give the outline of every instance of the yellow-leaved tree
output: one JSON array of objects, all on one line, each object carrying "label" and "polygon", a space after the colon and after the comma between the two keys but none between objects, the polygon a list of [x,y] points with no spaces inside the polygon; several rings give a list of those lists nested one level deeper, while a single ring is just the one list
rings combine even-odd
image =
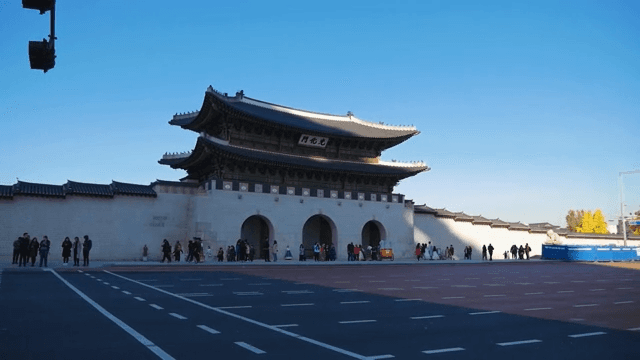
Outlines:
[{"label": "yellow-leaved tree", "polygon": [[604,217],[600,209],[597,209],[593,215],[590,211],[585,212],[580,222],[579,226],[576,227],[576,231],[580,233],[589,233],[604,234],[608,234],[607,225]]}]

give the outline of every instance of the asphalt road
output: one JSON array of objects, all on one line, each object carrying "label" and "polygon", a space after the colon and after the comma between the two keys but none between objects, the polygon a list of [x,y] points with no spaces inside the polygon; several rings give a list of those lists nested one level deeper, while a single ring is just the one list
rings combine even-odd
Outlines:
[{"label": "asphalt road", "polygon": [[612,357],[631,359],[640,358],[640,306],[636,301],[640,285],[640,272],[630,270],[547,263],[541,264],[421,266],[405,265],[399,266],[265,267],[126,268],[44,271],[37,269],[5,269],[0,276],[0,359],[111,359],[115,358],[170,359],[218,358],[223,359],[297,358],[314,359],[448,358],[551,359]]}]

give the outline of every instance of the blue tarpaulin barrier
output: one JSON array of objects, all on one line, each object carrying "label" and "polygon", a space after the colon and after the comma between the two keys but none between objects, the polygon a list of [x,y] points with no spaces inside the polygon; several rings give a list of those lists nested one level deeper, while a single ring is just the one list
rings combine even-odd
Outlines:
[{"label": "blue tarpaulin barrier", "polygon": [[551,259],[571,261],[627,261],[640,260],[640,247],[597,246],[583,245],[542,245],[542,259]]}]

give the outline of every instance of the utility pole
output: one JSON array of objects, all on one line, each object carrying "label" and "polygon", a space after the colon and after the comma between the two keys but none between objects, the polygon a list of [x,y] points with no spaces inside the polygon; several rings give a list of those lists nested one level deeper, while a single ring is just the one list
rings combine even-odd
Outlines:
[{"label": "utility pole", "polygon": [[621,217],[623,233],[624,245],[626,248],[627,244],[627,235],[625,218],[624,213],[624,194],[623,175],[633,174],[638,173],[640,173],[640,170],[633,170],[635,171],[619,172],[621,193],[620,195],[621,197]]}]

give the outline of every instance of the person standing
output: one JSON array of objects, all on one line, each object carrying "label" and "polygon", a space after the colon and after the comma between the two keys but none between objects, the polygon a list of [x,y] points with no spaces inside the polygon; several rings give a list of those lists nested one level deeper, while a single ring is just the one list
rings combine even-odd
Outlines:
[{"label": "person standing", "polygon": [[273,243],[272,251],[273,257],[273,261],[276,262],[277,262],[278,256],[278,245],[276,240],[274,240]]},{"label": "person standing", "polygon": [[89,259],[90,251],[92,247],[92,240],[88,238],[90,237],[88,235],[84,235],[83,249],[83,266],[89,266]]},{"label": "person standing", "polygon": [[167,259],[169,264],[170,262],[171,264],[171,246],[166,238],[165,240],[164,238],[161,248],[163,253],[163,257],[161,261],[163,264],[164,262],[164,260]]},{"label": "person standing", "polygon": [[62,246],[62,254],[64,267],[68,264],[69,258],[71,255],[71,249],[73,245],[72,244],[69,237],[65,237],[65,238],[61,246]]},{"label": "person standing", "polygon": [[490,244],[492,243],[490,243],[487,249],[488,249],[489,255],[489,261],[492,261],[492,256],[494,249],[494,247]]},{"label": "person standing", "polygon": [[51,244],[47,236],[45,236],[47,235],[43,236],[43,240],[41,241],[39,250],[40,252],[40,265],[38,266],[42,267],[44,261],[44,266],[47,267],[48,254],[49,254]]},{"label": "person standing", "polygon": [[518,248],[514,243],[510,249],[512,257],[512,259],[517,259],[517,256]]},{"label": "person standing", "polygon": [[320,247],[318,243],[316,242],[314,245],[313,249],[314,255],[314,261],[319,261],[320,251]]},{"label": "person standing", "polygon": [[301,243],[299,249],[299,261],[304,261],[306,260],[305,255],[305,249],[304,244]]},{"label": "person standing", "polygon": [[487,249],[486,245],[483,245],[482,250],[482,260],[487,260]]},{"label": "person standing", "polygon": [[29,244],[29,254],[31,258],[31,266],[33,267],[35,263],[38,253],[39,246],[40,246],[37,240],[38,239],[34,237]]},{"label": "person standing", "polygon": [[78,237],[74,237],[73,249],[74,265],[75,266],[79,266],[79,258],[80,254],[82,251],[82,244],[79,239]]},{"label": "person standing", "polygon": [[21,237],[18,237],[13,243],[13,251],[12,264],[17,264],[20,257],[20,245]]},{"label": "person standing", "polygon": [[177,262],[181,261],[180,260],[181,255],[182,251],[182,247],[179,241],[176,241],[176,245],[175,243],[174,248],[173,255],[174,253],[174,260]]},{"label": "person standing", "polygon": [[526,258],[527,260],[531,259],[529,257],[529,252],[530,254],[531,249],[528,244],[527,242],[525,245],[524,251],[525,250]]}]

